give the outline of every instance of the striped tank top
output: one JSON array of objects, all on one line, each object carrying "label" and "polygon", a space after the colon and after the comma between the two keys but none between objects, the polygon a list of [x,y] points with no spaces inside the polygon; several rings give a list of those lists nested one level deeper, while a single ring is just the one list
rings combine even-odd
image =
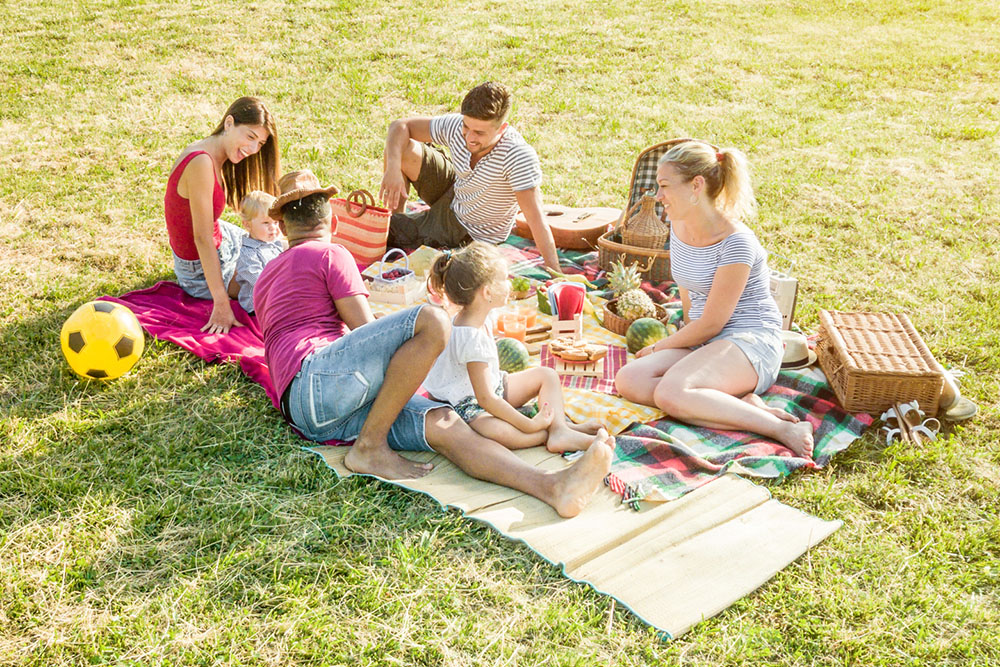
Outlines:
[{"label": "striped tank top", "polygon": [[770,292],[770,273],[767,263],[767,254],[752,231],[741,230],[712,245],[701,247],[691,246],[680,240],[671,229],[670,244],[670,260],[672,276],[678,285],[688,290],[691,301],[689,319],[693,320],[701,317],[718,268],[729,264],[745,264],[751,267],[745,288],[730,318],[724,326],[724,330],[741,329],[771,328],[780,329],[782,325],[781,313]]}]

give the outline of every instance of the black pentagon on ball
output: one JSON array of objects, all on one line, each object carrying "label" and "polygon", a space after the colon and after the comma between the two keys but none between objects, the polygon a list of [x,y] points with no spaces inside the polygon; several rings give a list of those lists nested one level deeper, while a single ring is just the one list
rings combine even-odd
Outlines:
[{"label": "black pentagon on ball", "polygon": [[82,332],[74,331],[69,334],[68,339],[68,345],[73,352],[80,353],[86,343],[82,334]]},{"label": "black pentagon on ball", "polygon": [[116,304],[110,302],[104,301],[93,302],[93,307],[95,311],[100,312],[106,313],[110,313],[116,308]]},{"label": "black pentagon on ball", "polygon": [[114,347],[119,359],[123,359],[132,354],[134,347],[134,341],[129,335],[124,335],[119,340]]},{"label": "black pentagon on ball", "polygon": [[92,378],[97,379],[103,379],[108,377],[108,373],[103,370],[97,369],[92,369],[87,371],[86,375]]}]

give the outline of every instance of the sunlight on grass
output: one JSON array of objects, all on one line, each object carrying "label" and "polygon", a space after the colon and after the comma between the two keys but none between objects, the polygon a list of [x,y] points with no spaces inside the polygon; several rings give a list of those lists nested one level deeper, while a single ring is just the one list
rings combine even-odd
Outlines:
[{"label": "sunlight on grass", "polygon": [[[471,7],[442,2],[166,2],[29,0],[5,5],[0,27],[0,273],[0,663],[29,665],[122,664],[520,664],[995,664],[1000,662],[1000,441],[997,405],[1000,371],[1000,191],[998,187],[1000,12],[995,2],[783,2],[640,0],[631,3],[490,1]],[[514,544],[424,498],[368,480],[338,481],[301,446],[258,388],[233,367],[209,366],[170,345],[151,341],[133,373],[107,386],[82,383],[66,367],[57,344],[60,323],[82,302],[173,277],[162,211],[167,170],[182,147],[211,131],[228,104],[243,93],[263,96],[277,116],[285,170],[311,167],[324,183],[377,189],[385,127],[398,116],[455,110],[469,87],[490,78],[506,82],[516,93],[511,121],[539,151],[548,202],[621,207],[637,151],[668,138],[691,135],[747,151],[762,204],[757,231],[767,249],[796,262],[800,325],[815,329],[819,308],[906,311],[942,363],[966,370],[961,387],[983,408],[979,419],[928,445],[887,447],[872,432],[821,470],[769,487],[780,501],[846,525],[756,592],[674,642],[664,643],[634,617]]]}]

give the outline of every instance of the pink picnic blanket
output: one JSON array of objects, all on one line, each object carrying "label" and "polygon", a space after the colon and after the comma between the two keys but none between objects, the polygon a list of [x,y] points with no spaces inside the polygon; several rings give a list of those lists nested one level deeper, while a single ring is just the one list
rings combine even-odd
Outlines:
[{"label": "pink picnic blanket", "polygon": [[262,386],[274,406],[278,408],[279,399],[271,381],[264,354],[262,333],[255,315],[246,313],[235,300],[230,302],[236,319],[246,326],[232,328],[227,334],[211,334],[200,331],[211,315],[212,301],[190,297],[175,282],[161,281],[152,287],[128,293],[118,298],[106,296],[101,299],[122,304],[131,309],[147,333],[156,338],[174,343],[208,362],[236,362],[247,376]]}]

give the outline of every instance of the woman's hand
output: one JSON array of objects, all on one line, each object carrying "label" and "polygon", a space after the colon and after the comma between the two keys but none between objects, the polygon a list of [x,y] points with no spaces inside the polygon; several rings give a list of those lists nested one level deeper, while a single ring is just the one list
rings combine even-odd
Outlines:
[{"label": "woman's hand", "polygon": [[656,352],[655,343],[646,346],[638,351],[635,356],[637,358],[641,358],[649,355]]},{"label": "woman's hand", "polygon": [[229,300],[213,302],[213,309],[209,320],[201,329],[202,332],[215,333],[227,333],[233,326],[242,327],[244,325],[236,319],[231,307]]}]

